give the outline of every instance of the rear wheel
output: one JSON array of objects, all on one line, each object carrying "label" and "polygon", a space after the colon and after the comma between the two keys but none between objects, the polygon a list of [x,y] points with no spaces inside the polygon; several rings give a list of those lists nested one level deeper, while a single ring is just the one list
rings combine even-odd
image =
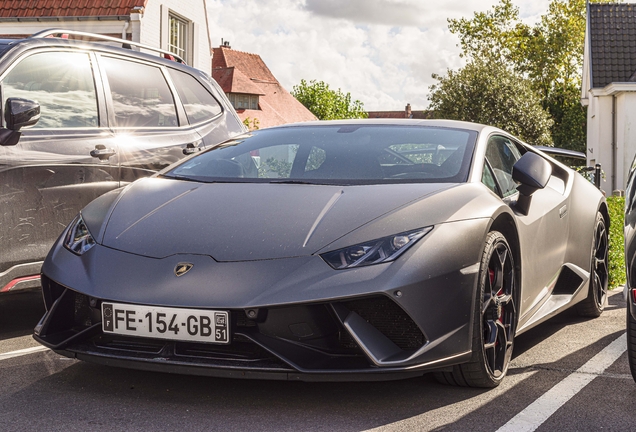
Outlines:
[{"label": "rear wheel", "polygon": [[491,231],[487,237],[480,266],[479,283],[473,316],[473,328],[472,357],[470,362],[454,366],[452,372],[444,372],[436,373],[436,377],[441,383],[453,385],[494,388],[501,382],[506,374],[512,355],[514,333],[518,317],[515,300],[517,295],[516,276],[512,252],[504,236],[496,231]]},{"label": "rear wheel", "polygon": [[604,309],[607,298],[609,267],[608,269],[608,252],[609,244],[608,233],[604,219],[602,215],[598,213],[596,219],[594,231],[594,237],[591,254],[591,266],[589,287],[587,299],[577,304],[577,311],[580,316],[589,317],[596,317],[600,316]]}]

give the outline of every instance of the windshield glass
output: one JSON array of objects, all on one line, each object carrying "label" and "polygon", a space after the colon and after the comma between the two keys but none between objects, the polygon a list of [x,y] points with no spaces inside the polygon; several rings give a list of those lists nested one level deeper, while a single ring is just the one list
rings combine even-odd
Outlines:
[{"label": "windshield glass", "polygon": [[325,184],[354,184],[428,182],[466,182],[477,133],[469,130],[435,127],[404,125],[355,125],[325,125],[289,127],[267,129],[251,132],[219,145],[186,161],[164,173],[168,177],[199,181],[248,182],[295,182]]}]

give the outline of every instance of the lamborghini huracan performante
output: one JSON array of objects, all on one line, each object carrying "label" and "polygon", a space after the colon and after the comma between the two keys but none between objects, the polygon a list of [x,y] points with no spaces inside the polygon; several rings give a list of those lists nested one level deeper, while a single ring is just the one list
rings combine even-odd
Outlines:
[{"label": "lamborghini huracan performante", "polygon": [[360,120],[303,123],[249,132],[179,162],[152,176],[101,196],[83,209],[61,235],[43,264],[42,279],[46,312],[34,331],[37,340],[61,355],[97,363],[140,369],[215,376],[299,380],[372,380],[410,377],[433,371],[441,382],[461,386],[494,387],[504,378],[511,360],[514,337],[573,305],[584,316],[598,316],[605,306],[607,286],[608,211],[603,195],[578,173],[494,127],[452,121]]}]

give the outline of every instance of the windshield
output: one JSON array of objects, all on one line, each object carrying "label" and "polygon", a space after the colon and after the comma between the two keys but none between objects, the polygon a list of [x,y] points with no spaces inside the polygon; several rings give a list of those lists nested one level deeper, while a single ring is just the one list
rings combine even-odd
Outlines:
[{"label": "windshield", "polygon": [[219,145],[186,161],[164,173],[168,177],[207,182],[292,182],[324,184],[354,184],[428,182],[466,182],[477,133],[469,130],[425,126],[361,125],[350,125],[325,125],[273,128],[251,132]]}]

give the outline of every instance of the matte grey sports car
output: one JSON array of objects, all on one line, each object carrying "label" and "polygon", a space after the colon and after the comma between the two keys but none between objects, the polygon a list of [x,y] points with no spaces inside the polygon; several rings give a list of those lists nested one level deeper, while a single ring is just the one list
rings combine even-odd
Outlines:
[{"label": "matte grey sports car", "polygon": [[608,210],[603,195],[579,174],[497,128],[453,121],[380,121],[362,120],[297,124],[251,132],[179,162],[156,175],[100,197],[84,208],[60,237],[43,264],[42,285],[47,311],[35,330],[35,339],[62,355],[104,364],[142,369],[219,376],[311,380],[367,380],[409,377],[435,370],[440,381],[455,385],[494,387],[504,378],[511,358],[514,337],[575,304],[582,315],[599,316],[606,302]]}]

